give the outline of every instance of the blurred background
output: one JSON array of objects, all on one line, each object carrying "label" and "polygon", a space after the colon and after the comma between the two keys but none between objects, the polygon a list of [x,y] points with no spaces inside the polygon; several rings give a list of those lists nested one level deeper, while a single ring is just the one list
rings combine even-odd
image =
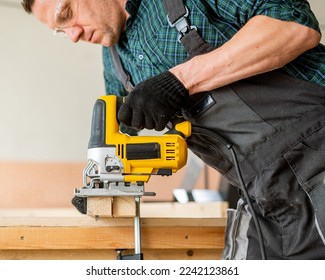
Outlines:
[{"label": "blurred background", "polygon": [[[18,0],[0,0],[0,26],[2,27],[0,49],[0,128],[1,132],[0,145],[0,208],[49,207],[71,207],[70,202],[74,188],[82,186],[82,170],[85,164],[90,127],[92,107],[97,97],[105,94],[100,46],[83,43],[74,44],[68,39],[54,37],[51,30],[40,24],[23,10]],[[169,201],[173,199],[172,190],[181,186],[184,182],[184,175],[188,176],[187,170],[182,170],[170,178],[153,178],[147,186],[146,190],[158,192],[155,200]],[[196,188],[219,188],[220,178],[216,172],[199,164],[201,173],[194,181]],[[309,0],[311,5],[320,23],[323,33],[325,33],[325,0]]]}]

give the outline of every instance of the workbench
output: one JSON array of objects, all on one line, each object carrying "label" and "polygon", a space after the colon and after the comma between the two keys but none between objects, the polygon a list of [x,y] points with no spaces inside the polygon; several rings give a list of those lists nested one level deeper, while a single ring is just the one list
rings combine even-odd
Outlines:
[{"label": "workbench", "polygon": [[[64,209],[44,209],[14,209],[0,210],[0,259],[22,259],[35,260],[48,259],[52,260],[59,259],[116,259],[118,250],[125,250],[125,253],[132,253],[134,247],[133,218],[94,218],[80,214],[74,208]],[[221,202],[217,203],[200,204],[156,203],[141,203],[141,227],[143,255],[145,260],[162,259],[167,260],[176,259],[180,260],[189,259],[219,259],[224,245],[224,238],[226,203]]]}]

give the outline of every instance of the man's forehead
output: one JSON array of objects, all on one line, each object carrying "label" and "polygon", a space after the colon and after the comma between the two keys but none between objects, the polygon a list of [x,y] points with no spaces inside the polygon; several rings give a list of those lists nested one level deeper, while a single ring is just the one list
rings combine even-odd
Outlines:
[{"label": "man's forehead", "polygon": [[55,11],[55,7],[59,0],[35,0],[33,5],[32,6],[32,12],[38,20],[45,24],[50,26],[53,25],[53,20]]},{"label": "man's forehead", "polygon": [[33,6],[37,6],[39,5],[43,6],[46,5],[44,6],[50,5],[58,1],[56,0],[34,0],[34,2]]}]

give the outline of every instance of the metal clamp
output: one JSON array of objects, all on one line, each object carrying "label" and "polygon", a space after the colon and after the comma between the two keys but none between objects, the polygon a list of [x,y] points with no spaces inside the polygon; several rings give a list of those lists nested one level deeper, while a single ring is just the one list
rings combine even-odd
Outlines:
[{"label": "metal clamp", "polygon": [[141,230],[140,211],[140,197],[136,195],[135,199],[136,207],[136,214],[134,218],[134,242],[135,240],[134,249],[134,254],[126,255],[122,254],[123,250],[117,250],[118,256],[117,254],[117,259],[120,260],[143,260],[143,255],[141,245]]},{"label": "metal clamp", "polygon": [[171,27],[175,27],[179,33],[178,38],[179,43],[181,39],[181,38],[189,32],[194,29],[197,30],[197,27],[195,26],[190,26],[188,18],[189,12],[188,8],[185,5],[185,10],[186,10],[185,14],[179,18],[176,22],[172,23],[170,20],[168,15],[167,14],[167,19],[168,23]]}]

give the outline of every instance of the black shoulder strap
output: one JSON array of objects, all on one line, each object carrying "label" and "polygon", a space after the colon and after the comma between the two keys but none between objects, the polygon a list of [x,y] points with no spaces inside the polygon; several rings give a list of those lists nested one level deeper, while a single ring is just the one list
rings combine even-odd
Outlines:
[{"label": "black shoulder strap", "polygon": [[165,10],[166,10],[167,14],[168,20],[171,24],[175,24],[176,22],[187,14],[188,14],[188,11],[182,0],[171,0],[173,1],[164,0],[163,2]]},{"label": "black shoulder strap", "polygon": [[188,8],[184,5],[183,0],[163,0],[164,7],[166,11],[167,15],[167,20],[170,26],[176,28],[179,33],[179,42],[183,45],[190,56],[196,55],[200,53],[206,52],[207,49],[211,50],[212,47],[208,45],[202,38],[199,34],[196,26],[190,25],[189,17],[189,12]]}]

